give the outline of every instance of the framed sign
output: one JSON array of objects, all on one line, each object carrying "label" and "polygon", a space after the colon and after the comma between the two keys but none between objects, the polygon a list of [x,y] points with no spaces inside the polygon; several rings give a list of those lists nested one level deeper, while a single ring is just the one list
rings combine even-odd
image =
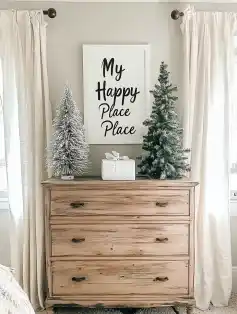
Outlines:
[{"label": "framed sign", "polygon": [[84,89],[84,121],[87,140],[89,144],[138,144],[142,143],[142,137],[144,133],[144,128],[142,123],[149,114],[149,87],[148,80],[149,58],[149,45],[83,45],[83,67]]}]

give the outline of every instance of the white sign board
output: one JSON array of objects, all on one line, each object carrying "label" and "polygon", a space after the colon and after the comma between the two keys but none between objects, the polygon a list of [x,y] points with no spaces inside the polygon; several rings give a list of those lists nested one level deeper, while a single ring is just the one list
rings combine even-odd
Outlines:
[{"label": "white sign board", "polygon": [[148,45],[83,45],[83,65],[84,87],[84,121],[87,140],[89,144],[140,144],[145,131],[142,123],[148,115],[149,103],[149,87],[148,83],[149,55]]}]

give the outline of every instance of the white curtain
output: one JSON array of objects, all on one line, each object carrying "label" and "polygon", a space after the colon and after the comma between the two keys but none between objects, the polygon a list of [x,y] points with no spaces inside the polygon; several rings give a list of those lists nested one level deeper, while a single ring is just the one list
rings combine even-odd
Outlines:
[{"label": "white curtain", "polygon": [[11,233],[11,262],[16,271],[16,276],[29,297],[34,307],[43,306],[44,299],[43,292],[45,275],[44,256],[44,243],[43,222],[44,218],[43,199],[41,184],[44,175],[45,153],[45,148],[51,133],[51,109],[49,98],[46,57],[46,25],[41,11],[12,11],[0,11],[0,56],[2,64],[3,86],[3,107],[7,172],[9,199],[12,220]]},{"label": "white curtain", "polygon": [[237,23],[236,13],[212,12],[196,12],[190,7],[186,12],[181,26],[184,48],[184,96],[183,119],[185,134],[184,142],[186,147],[191,147],[191,164],[192,170],[191,175],[192,179],[199,181],[200,185],[197,196],[196,257],[195,290],[195,295],[197,306],[202,309],[207,309],[211,301],[216,306],[224,306],[228,304],[232,286],[232,273],[230,239],[229,210],[229,180],[231,137],[231,128],[234,109],[233,105],[237,106],[233,101],[234,65],[234,39]]}]

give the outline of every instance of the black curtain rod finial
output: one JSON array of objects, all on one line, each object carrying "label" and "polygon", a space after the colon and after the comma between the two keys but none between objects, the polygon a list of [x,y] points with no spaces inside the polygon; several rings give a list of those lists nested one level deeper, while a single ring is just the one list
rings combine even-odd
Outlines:
[{"label": "black curtain rod finial", "polygon": [[48,8],[50,9],[46,10],[43,11],[44,15],[47,15],[51,18],[55,18],[57,14],[56,10],[53,8]]},{"label": "black curtain rod finial", "polygon": [[176,9],[171,12],[171,17],[173,20],[177,20],[181,17],[184,16],[184,13]]}]

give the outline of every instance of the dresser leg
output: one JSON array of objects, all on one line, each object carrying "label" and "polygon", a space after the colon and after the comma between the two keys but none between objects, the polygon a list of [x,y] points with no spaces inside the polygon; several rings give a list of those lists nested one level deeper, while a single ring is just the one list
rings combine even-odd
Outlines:
[{"label": "dresser leg", "polygon": [[171,307],[176,314],[179,314],[179,312],[176,307],[173,306]]},{"label": "dresser leg", "polygon": [[193,306],[189,305],[190,306],[187,306],[186,310],[187,308],[187,314],[192,314],[193,312]]},{"label": "dresser leg", "polygon": [[50,308],[46,308],[46,314],[54,314],[54,308],[52,307],[48,307]]},{"label": "dresser leg", "polygon": [[123,313],[124,314],[133,314],[138,311],[138,308],[119,308],[119,311]]}]

